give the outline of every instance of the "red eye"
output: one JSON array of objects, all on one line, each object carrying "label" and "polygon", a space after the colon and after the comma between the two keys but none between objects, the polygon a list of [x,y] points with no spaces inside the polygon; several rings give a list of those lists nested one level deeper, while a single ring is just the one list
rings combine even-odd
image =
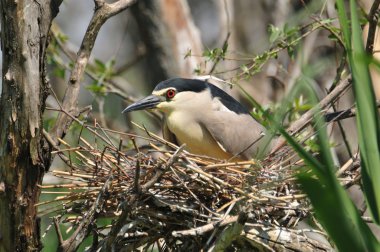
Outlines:
[{"label": "red eye", "polygon": [[166,94],[167,98],[169,98],[170,99],[174,97],[176,93],[174,89],[169,89]]}]

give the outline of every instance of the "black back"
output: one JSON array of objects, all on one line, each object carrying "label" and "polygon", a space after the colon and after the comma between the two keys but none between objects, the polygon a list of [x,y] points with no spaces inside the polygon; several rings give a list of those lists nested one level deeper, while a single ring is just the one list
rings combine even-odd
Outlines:
[{"label": "black back", "polygon": [[219,98],[219,99],[225,107],[226,107],[230,110],[238,114],[249,114],[249,112],[241,103],[236,100],[231,96],[221,89],[216,86],[212,84],[208,83],[208,85],[211,91],[212,96],[215,97]]}]

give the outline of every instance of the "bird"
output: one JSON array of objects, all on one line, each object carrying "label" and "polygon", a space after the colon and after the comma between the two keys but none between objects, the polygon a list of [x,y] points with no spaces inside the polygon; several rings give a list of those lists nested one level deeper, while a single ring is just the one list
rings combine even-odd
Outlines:
[{"label": "bird", "polygon": [[259,153],[264,153],[267,145],[265,134],[265,127],[253,118],[245,107],[235,99],[224,91],[211,83],[207,80],[197,79],[173,78],[158,83],[150,95],[130,105],[123,110],[122,113],[130,112],[140,110],[157,110],[163,113],[162,129],[164,139],[179,145],[185,144],[185,149],[191,153],[199,155],[205,155],[216,159],[237,161],[248,160],[258,157]]}]

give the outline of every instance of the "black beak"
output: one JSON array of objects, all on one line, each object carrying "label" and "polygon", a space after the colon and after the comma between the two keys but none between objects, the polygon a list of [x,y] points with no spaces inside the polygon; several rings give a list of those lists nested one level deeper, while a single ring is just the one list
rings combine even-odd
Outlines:
[{"label": "black beak", "polygon": [[134,103],[130,105],[125,109],[122,112],[122,113],[140,110],[148,109],[152,109],[156,107],[161,101],[160,97],[155,95],[151,95],[146,97],[141,100]]}]

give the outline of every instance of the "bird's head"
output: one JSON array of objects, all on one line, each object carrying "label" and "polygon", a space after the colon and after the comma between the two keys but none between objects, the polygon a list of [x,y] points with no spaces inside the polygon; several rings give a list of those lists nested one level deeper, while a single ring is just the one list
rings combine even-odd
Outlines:
[{"label": "bird's head", "polygon": [[[162,112],[167,113],[171,111],[181,109],[179,108],[193,107],[195,104],[202,105],[198,103],[204,101],[211,99],[208,83],[202,80],[192,79],[174,78],[161,82],[156,86],[151,95],[148,96],[128,106],[123,112],[128,112],[140,110],[151,109],[156,109]],[[203,100],[198,98],[203,97]]]}]

